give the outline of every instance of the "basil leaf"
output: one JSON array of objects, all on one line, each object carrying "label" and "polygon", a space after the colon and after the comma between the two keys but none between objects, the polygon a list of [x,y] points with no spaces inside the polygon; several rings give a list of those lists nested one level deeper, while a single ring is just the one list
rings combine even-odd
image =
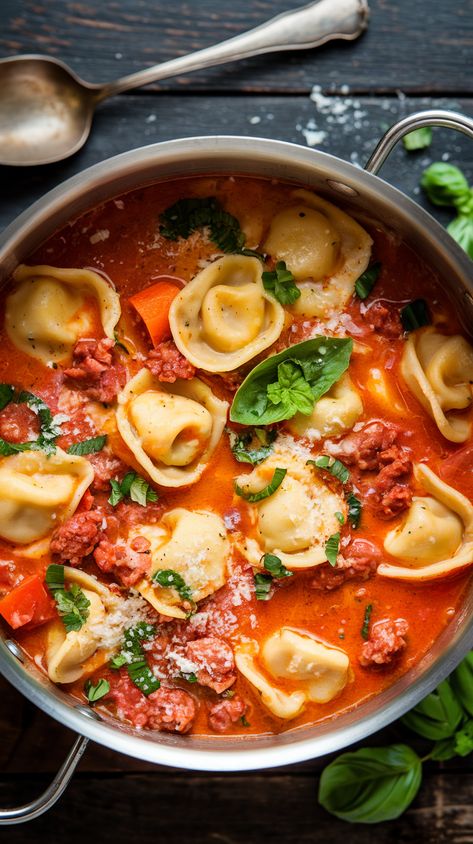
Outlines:
[{"label": "basil leaf", "polygon": [[356,529],[359,525],[361,518],[362,505],[360,500],[352,493],[350,493],[346,496],[346,500],[348,507],[348,520],[352,527]]},{"label": "basil leaf", "polygon": [[[279,365],[284,362],[290,362],[300,368],[305,379],[311,388],[313,403],[326,393],[348,368],[353,342],[350,338],[336,338],[320,336],[292,346],[275,355],[266,358],[251,371],[239,388],[234,398],[230,411],[230,420],[246,425],[266,425],[275,423],[291,417],[297,410],[291,402],[290,417],[282,399],[278,404],[273,404],[268,395],[268,386],[279,381]],[[283,369],[281,377],[287,375]],[[305,388],[301,388],[305,397]]]},{"label": "basil leaf", "polygon": [[46,570],[45,579],[46,584],[51,591],[58,589],[64,589],[65,582],[64,573],[64,566],[57,564],[50,564]]},{"label": "basil leaf", "polygon": [[344,514],[340,511],[336,511],[335,514],[335,516],[341,525],[344,525],[345,523],[345,519]]},{"label": "basil leaf", "polygon": [[338,459],[325,455],[320,455],[314,460],[311,459],[307,461],[306,465],[312,465],[317,468],[326,470],[334,477],[339,480],[342,484],[346,484],[350,478],[350,473],[347,467]]},{"label": "basil leaf", "polygon": [[124,497],[122,492],[121,487],[119,482],[113,479],[110,480],[111,490],[112,490],[110,495],[108,501],[112,506],[116,506]]},{"label": "basil leaf", "polygon": [[[257,465],[267,458],[273,449],[273,443],[277,436],[277,431],[260,428],[254,428],[249,431],[239,434],[227,428],[230,441],[230,447],[233,455],[237,461],[250,464],[254,466]],[[255,440],[262,445],[250,448]]]},{"label": "basil leaf", "polygon": [[463,717],[463,711],[454,693],[448,680],[445,680],[430,694],[404,716],[401,720],[404,725],[422,737],[436,741],[449,738],[455,733]]},{"label": "basil leaf", "polygon": [[107,435],[101,435],[85,440],[71,444],[67,450],[69,454],[81,456],[93,453],[101,452],[107,441]]},{"label": "basil leaf", "polygon": [[364,618],[361,630],[361,634],[362,638],[366,640],[369,638],[370,622],[373,608],[373,604],[368,604],[365,609]]},{"label": "basil leaf", "polygon": [[158,690],[161,684],[159,679],[155,677],[144,657],[143,659],[134,661],[127,666],[127,671],[130,678],[134,684],[145,696],[147,696]]},{"label": "basil leaf", "polygon": [[381,271],[382,265],[380,262],[376,262],[370,267],[359,277],[355,283],[355,292],[358,297],[363,300],[367,298],[373,289]]},{"label": "basil leaf", "polygon": [[158,496],[155,490],[150,487],[146,480],[139,476],[136,476],[133,480],[130,487],[129,493],[131,500],[145,507],[148,502],[154,502],[158,500]]},{"label": "basil leaf", "polygon": [[314,406],[314,398],[310,384],[306,380],[300,368],[290,361],[285,361],[278,365],[278,381],[267,386],[267,396],[271,403],[276,406],[280,404],[284,408],[285,418],[289,418],[299,412],[309,416]]},{"label": "basil leaf", "polygon": [[432,141],[432,129],[429,127],[424,127],[414,130],[403,137],[403,145],[407,151],[416,151],[429,147]]},{"label": "basil leaf", "polygon": [[264,288],[268,291],[283,305],[289,305],[294,303],[301,295],[301,291],[297,286],[292,272],[288,270],[284,261],[276,262],[275,271],[266,271],[262,273],[262,279]]},{"label": "basil leaf", "polygon": [[133,471],[128,471],[125,475],[120,485],[120,489],[123,496],[129,496],[132,484],[137,477],[137,473]]},{"label": "basil leaf", "polygon": [[118,669],[126,665],[128,675],[132,681],[143,694],[148,695],[160,688],[160,682],[152,672],[147,663],[141,641],[152,639],[156,632],[155,626],[144,622],[139,622],[135,627],[127,629],[124,635],[122,650],[110,660],[110,668]]},{"label": "basil leaf", "polygon": [[340,540],[340,533],[338,532],[329,537],[325,545],[325,553],[328,561],[332,567],[335,567],[337,563],[337,557],[339,552]]},{"label": "basil leaf", "polygon": [[185,582],[181,575],[177,572],[173,570],[158,570],[152,575],[152,580],[164,588],[171,588],[175,589],[183,600],[192,600],[192,590]]},{"label": "basil leaf", "polygon": [[264,601],[269,600],[272,583],[272,578],[270,574],[254,573],[255,595],[257,600]]},{"label": "basil leaf", "polygon": [[425,191],[430,201],[434,204],[444,206],[455,206],[458,210],[463,211],[468,208],[472,197],[470,189],[467,181],[460,169],[453,165],[445,162],[436,162],[431,165],[423,172],[421,180],[421,186]]},{"label": "basil leaf", "polygon": [[321,776],[318,796],[319,802],[328,812],[343,820],[354,823],[377,823],[397,818],[406,810],[416,796],[422,781],[422,764],[417,754],[406,745],[399,744],[381,748],[368,748],[341,755],[325,768]]},{"label": "basil leaf", "polygon": [[93,704],[109,693],[110,689],[110,684],[107,680],[100,678],[95,686],[94,686],[89,679],[84,686],[84,691],[89,702]]},{"label": "basil leaf", "polygon": [[428,758],[435,761],[446,761],[453,758],[457,755],[455,748],[455,735],[453,737],[436,742]]},{"label": "basil leaf", "polygon": [[473,750],[473,720],[469,720],[461,729],[456,732],[455,737],[455,750],[456,754],[462,757],[468,756]]},{"label": "basil leaf", "polygon": [[473,260],[473,210],[469,215],[460,214],[448,224],[447,229],[449,233]]},{"label": "basil leaf", "polygon": [[240,497],[250,503],[256,503],[274,494],[279,487],[287,473],[287,469],[278,467],[274,471],[273,476],[269,484],[261,490],[255,493],[246,492],[243,488],[240,487],[236,481],[234,485],[235,491]]},{"label": "basil leaf", "polygon": [[0,456],[8,456],[29,450],[34,450],[35,441],[28,442],[22,443],[10,443],[1,438],[0,439]]},{"label": "basil leaf", "polygon": [[473,717],[473,651],[471,651],[461,662],[450,677],[451,686],[457,698],[460,702],[466,712]]},{"label": "basil leaf", "polygon": [[282,563],[279,557],[273,554],[265,553],[262,559],[264,568],[270,573],[272,577],[281,578],[292,576],[293,572],[289,571]]},{"label": "basil leaf", "polygon": [[13,399],[14,394],[15,390],[13,386],[5,383],[0,383],[0,410],[3,410]]},{"label": "basil leaf", "polygon": [[215,197],[180,199],[160,215],[160,234],[169,240],[175,240],[181,237],[185,239],[196,229],[209,228],[209,236],[222,252],[229,253],[241,252],[245,242],[245,236],[237,219],[222,208]]},{"label": "basil leaf", "polygon": [[424,299],[416,299],[401,309],[400,314],[401,322],[403,327],[406,332],[409,332],[431,323],[431,320],[427,304]]},{"label": "basil leaf", "polygon": [[124,655],[120,653],[121,654],[114,655],[110,660],[109,664],[110,668],[114,669],[118,669],[122,667],[128,663]]},{"label": "basil leaf", "polygon": [[77,583],[72,583],[69,589],[52,589],[58,612],[62,619],[66,632],[76,631],[80,630],[88,617],[89,613],[90,602]]}]

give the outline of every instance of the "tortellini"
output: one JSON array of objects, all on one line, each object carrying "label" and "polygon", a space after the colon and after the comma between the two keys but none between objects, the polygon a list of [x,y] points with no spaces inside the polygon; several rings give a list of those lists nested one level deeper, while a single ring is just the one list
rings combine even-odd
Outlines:
[{"label": "tortellini", "polygon": [[277,340],[284,326],[284,309],[264,288],[262,281],[262,264],[258,259],[239,255],[227,255],[201,271],[175,298],[170,308],[169,319],[173,339],[182,354],[195,366],[210,372],[225,372],[235,369],[253,358]]},{"label": "tortellini", "polygon": [[84,306],[87,299],[94,298],[98,302],[103,329],[107,337],[113,339],[115,327],[121,315],[119,295],[104,278],[92,270],[20,265],[13,275],[17,285],[6,299],[5,328],[9,338],[18,349],[46,364],[64,362],[70,359],[73,347],[79,338],[95,333],[93,316]]},{"label": "tortellini", "polygon": [[108,589],[94,578],[77,569],[64,566],[65,584],[77,583],[90,603],[87,619],[79,630],[67,632],[61,619],[56,620],[49,626],[46,651],[46,659],[49,678],[56,683],[65,684],[74,682],[84,675],[85,671],[84,663],[93,656],[100,644],[100,629],[106,619],[106,608],[109,600],[112,596]]},{"label": "tortellini", "polygon": [[445,438],[453,442],[464,442],[468,439],[471,429],[471,421],[460,414],[451,411],[464,410],[471,407],[473,400],[473,347],[460,335],[445,336],[441,334],[432,326],[411,333],[405,345],[401,365],[402,374],[410,390],[436,423],[437,427]]},{"label": "tortellini", "polygon": [[4,539],[22,546],[21,551],[23,555],[35,556],[45,552],[48,546],[47,535],[74,513],[84,493],[93,480],[94,474],[92,466],[85,458],[68,454],[57,447],[55,453],[47,456],[43,451],[27,451],[3,458],[0,462],[0,536]]},{"label": "tortellini", "polygon": [[226,421],[228,403],[217,398],[208,386],[196,377],[189,380],[179,379],[171,385],[161,383],[146,369],[142,369],[126,386],[119,395],[116,416],[118,429],[122,438],[133,454],[136,460],[154,482],[167,487],[179,487],[195,483],[201,476],[221,437]]},{"label": "tortellini", "polygon": [[[235,659],[238,669],[260,693],[263,704],[277,717],[289,720],[300,714],[308,702],[327,703],[339,694],[348,682],[350,675],[350,665],[348,656],[343,650],[325,645],[308,635],[283,627],[275,632],[264,641],[260,651],[256,642],[244,643],[238,646],[235,653]],[[288,681],[296,687],[291,691],[284,691],[267,679],[258,667],[256,660],[258,653],[260,662],[268,674],[277,681],[282,679],[287,687]]]},{"label": "tortellini", "polygon": [[294,204],[278,213],[273,219],[263,249],[277,261],[285,261],[288,268],[293,274],[302,294],[290,308],[294,313],[310,317],[326,317],[334,311],[343,309],[354,291],[355,280],[366,270],[370,259],[372,240],[368,234],[354,219],[326,200],[306,190],[301,189],[293,191]]},{"label": "tortellini", "polygon": [[246,538],[241,547],[242,552],[253,566],[259,566],[263,553],[272,553],[280,558],[284,566],[290,570],[309,569],[326,562],[325,545],[329,537],[339,531],[340,524],[335,513],[346,514],[346,505],[342,497],[330,491],[317,472],[311,469],[302,458],[285,446],[276,444],[273,453],[249,474],[238,478],[238,483],[245,492],[258,492],[268,485],[277,467],[286,468],[287,473],[277,491],[260,502],[248,505],[253,526],[253,535]]},{"label": "tortellini", "polygon": [[414,497],[406,517],[400,526],[387,533],[384,543],[384,549],[392,556],[405,561],[405,565],[383,563],[378,567],[377,574],[392,578],[423,581],[435,579],[450,574],[473,564],[473,506],[465,496],[445,483],[426,466],[418,463],[414,468],[415,477],[429,495]]},{"label": "tortellini", "polygon": [[151,580],[153,575],[160,570],[175,572],[181,576],[190,591],[190,600],[195,603],[210,595],[224,585],[227,573],[227,562],[230,549],[225,526],[221,518],[214,513],[203,510],[192,512],[183,508],[177,508],[166,513],[159,525],[142,525],[129,534],[129,539],[134,536],[144,536],[150,543],[151,562],[148,580],[141,580],[137,586],[138,591],[160,613],[168,617],[185,618],[188,613],[181,606],[186,599],[175,589],[161,586]]},{"label": "tortellini", "polygon": [[315,403],[312,413],[308,416],[299,412],[285,424],[292,433],[313,440],[319,440],[326,437],[337,436],[351,429],[363,413],[363,405],[359,394],[355,388],[348,374],[344,374],[332,387],[326,394]]}]

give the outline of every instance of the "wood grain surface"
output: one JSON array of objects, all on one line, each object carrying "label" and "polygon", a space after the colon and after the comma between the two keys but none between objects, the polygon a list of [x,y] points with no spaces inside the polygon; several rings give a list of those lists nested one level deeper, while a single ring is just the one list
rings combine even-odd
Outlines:
[{"label": "wood grain surface", "polygon": [[[43,194],[77,172],[112,155],[150,143],[194,135],[231,134],[280,139],[316,147],[362,166],[382,132],[399,117],[424,107],[452,108],[473,115],[473,0],[370,0],[372,13],[369,31],[356,43],[332,43],[318,50],[262,57],[173,80],[113,99],[98,110],[91,137],[85,148],[68,161],[40,168],[0,168],[0,230]],[[65,796],[49,814],[27,826],[8,828],[9,844],[44,844],[61,840],[76,844],[90,838],[108,844],[139,840],[140,844],[191,844],[259,844],[272,840],[285,844],[350,840],[351,844],[473,844],[473,762],[469,759],[425,766],[423,789],[407,813],[398,821],[373,827],[349,826],[327,815],[316,803],[318,774],[328,759],[314,761],[284,769],[236,775],[203,774],[159,768],[91,744]],[[0,0],[0,56],[37,51],[62,58],[90,82],[108,80],[235,35],[284,10],[301,5],[295,0],[199,0],[178,0],[172,4],[159,0]],[[35,796],[49,782],[75,738],[72,733],[40,712],[0,678],[0,806],[18,804]],[[473,143],[454,133],[436,129],[430,149],[409,155],[400,145],[380,173],[446,224],[450,215],[428,205],[419,188],[420,174],[430,162],[441,159],[457,163],[473,183]],[[412,739],[398,723],[369,740],[372,746]],[[330,97],[329,105],[309,96],[314,84]]]}]

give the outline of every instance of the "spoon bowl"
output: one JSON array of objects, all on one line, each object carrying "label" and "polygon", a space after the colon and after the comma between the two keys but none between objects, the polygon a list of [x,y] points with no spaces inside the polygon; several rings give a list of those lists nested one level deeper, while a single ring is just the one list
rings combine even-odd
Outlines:
[{"label": "spoon bowl", "polygon": [[110,96],[169,77],[270,52],[313,48],[333,39],[353,40],[363,32],[367,25],[369,9],[366,0],[317,0],[301,8],[284,13],[249,31],[218,44],[137,72],[103,85],[85,83],[63,62],[47,56],[25,55],[0,60],[0,164],[22,166],[46,164],[64,159],[80,149],[88,137],[96,105]]},{"label": "spoon bowl", "polygon": [[14,166],[37,165],[49,163],[65,158],[80,149],[88,137],[100,86],[89,85],[81,80],[61,61],[46,56],[26,55],[0,60],[0,163]]}]

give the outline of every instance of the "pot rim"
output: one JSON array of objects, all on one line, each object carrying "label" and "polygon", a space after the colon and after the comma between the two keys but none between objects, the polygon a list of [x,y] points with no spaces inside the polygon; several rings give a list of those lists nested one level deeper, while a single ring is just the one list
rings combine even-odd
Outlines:
[{"label": "pot rim", "polygon": [[[9,276],[14,267],[60,226],[103,201],[154,181],[210,173],[267,175],[312,186],[324,175],[328,190],[344,204],[362,193],[368,201],[388,206],[398,221],[414,229],[420,242],[434,252],[440,263],[452,272],[456,283],[470,299],[473,286],[470,259],[433,217],[403,193],[380,178],[328,153],[287,142],[260,138],[219,135],[172,140],[135,149],[102,161],[73,176],[40,198],[7,227],[0,237],[0,280]],[[447,627],[424,658],[386,690],[351,710],[313,727],[296,728],[272,737],[212,737],[207,740],[158,734],[158,738],[138,734],[103,720],[91,709],[88,715],[76,700],[48,682],[36,667],[28,665],[26,670],[5,644],[5,635],[0,640],[0,672],[33,703],[67,727],[119,752],[161,765],[214,772],[255,770],[299,762],[331,753],[369,736],[401,716],[444,679],[473,645],[473,625],[467,623],[473,609],[473,589],[469,601],[465,601],[459,618]]]}]

